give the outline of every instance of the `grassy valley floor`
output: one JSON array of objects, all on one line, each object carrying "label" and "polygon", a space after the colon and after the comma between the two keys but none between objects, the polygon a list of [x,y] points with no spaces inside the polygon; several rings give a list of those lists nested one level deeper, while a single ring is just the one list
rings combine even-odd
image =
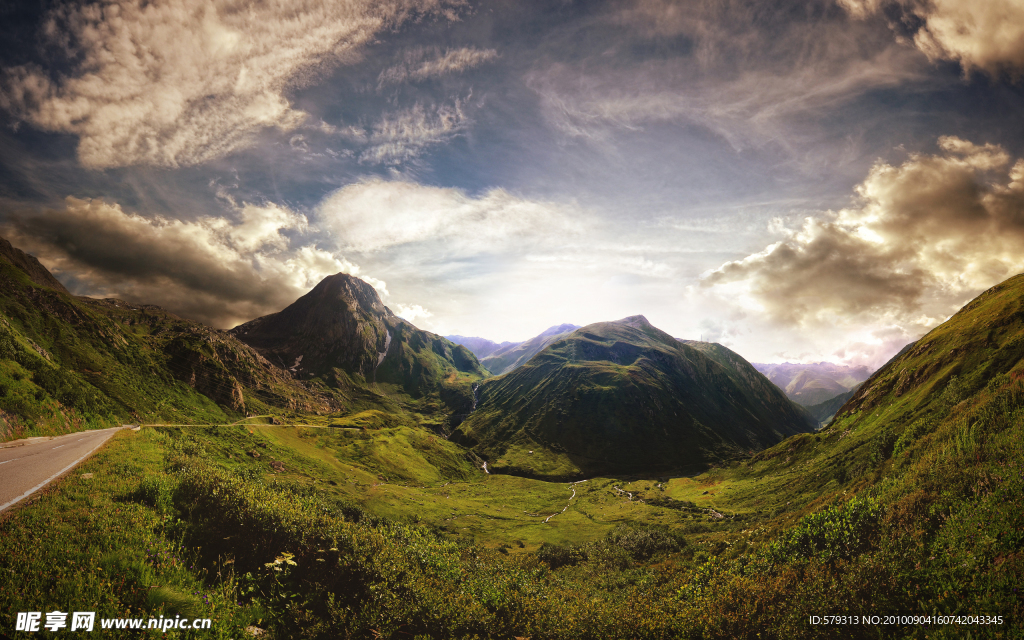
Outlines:
[{"label": "grassy valley floor", "polygon": [[[337,428],[248,424],[213,427],[153,427],[118,434],[97,456],[0,522],[0,571],[6,576],[0,606],[12,616],[19,611],[98,611],[99,617],[179,615],[214,618],[214,631],[194,632],[199,637],[244,637],[247,627],[267,628],[278,637],[499,638],[669,638],[966,637],[963,625],[823,627],[809,624],[810,615],[956,614],[1002,616],[1002,624],[970,625],[972,637],[1013,637],[1020,623],[1024,478],[1021,425],[1024,385],[1007,377],[970,402],[953,407],[925,438],[900,441],[882,422],[844,418],[819,434],[796,436],[747,460],[686,478],[596,478],[574,484],[484,474],[461,448],[423,429],[388,423],[387,416],[368,411],[336,422]],[[984,428],[977,418],[995,403],[1004,417]],[[957,426],[973,415],[974,438],[966,441]],[[325,418],[309,416],[305,424],[327,423]]]}]

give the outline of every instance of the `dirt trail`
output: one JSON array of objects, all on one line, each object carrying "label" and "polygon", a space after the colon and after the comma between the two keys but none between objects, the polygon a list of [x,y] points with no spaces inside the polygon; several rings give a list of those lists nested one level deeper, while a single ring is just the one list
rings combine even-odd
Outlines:
[{"label": "dirt trail", "polygon": [[565,512],[571,504],[571,500],[575,498],[576,492],[575,485],[581,483],[589,481],[587,480],[582,480],[574,483],[570,483],[569,487],[572,491],[572,495],[571,495],[567,504],[560,512],[552,514],[545,518],[544,523],[546,523],[552,518]]}]

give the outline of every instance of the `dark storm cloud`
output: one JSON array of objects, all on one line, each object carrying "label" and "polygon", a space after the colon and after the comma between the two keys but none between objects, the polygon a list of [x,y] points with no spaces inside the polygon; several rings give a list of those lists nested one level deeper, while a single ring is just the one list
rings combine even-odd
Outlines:
[{"label": "dark storm cloud", "polygon": [[770,316],[785,323],[809,326],[835,318],[907,322],[923,316],[941,321],[967,299],[1024,268],[1024,160],[1011,164],[1009,155],[998,145],[976,145],[951,136],[939,139],[941,154],[912,154],[899,167],[879,162],[858,189],[859,205],[822,218],[808,218],[801,229],[759,253],[723,265],[704,278],[705,286],[744,283],[753,299],[763,305]]},{"label": "dark storm cloud", "polygon": [[120,206],[103,201],[68,198],[64,208],[22,213],[10,219],[3,233],[16,245],[35,255],[77,294],[105,297],[119,297],[135,302],[157,304],[186,317],[224,328],[260,315],[281,310],[325,276],[340,271],[358,273],[356,266],[312,245],[293,247],[281,231],[304,229],[306,218],[276,205],[236,205],[234,221],[207,217],[188,222],[163,218],[147,218],[123,211]]}]

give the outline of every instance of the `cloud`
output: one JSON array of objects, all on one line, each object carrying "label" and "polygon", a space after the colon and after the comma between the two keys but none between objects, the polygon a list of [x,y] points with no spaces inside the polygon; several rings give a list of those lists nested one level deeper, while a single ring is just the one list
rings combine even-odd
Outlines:
[{"label": "cloud", "polygon": [[365,137],[370,146],[359,155],[360,163],[374,164],[399,165],[416,157],[428,146],[446,141],[463,131],[468,125],[469,121],[463,110],[461,101],[455,100],[454,105],[443,105],[435,109],[430,114],[419,102],[410,108],[383,117]]},{"label": "cloud", "polygon": [[1019,0],[987,0],[983,2],[967,0],[839,0],[839,4],[843,6],[854,16],[860,18],[883,12],[887,15],[902,14],[899,23],[892,25],[901,32],[910,24],[914,45],[932,60],[950,60],[959,62],[966,73],[978,68],[995,76],[1007,70],[1012,76],[1019,76],[1024,69],[1024,4]]},{"label": "cloud", "polygon": [[781,324],[809,327],[859,323],[914,328],[909,333],[918,333],[946,319],[956,309],[983,290],[1024,269],[1024,159],[1012,164],[1009,156],[999,145],[978,145],[953,137],[942,137],[939,154],[912,154],[899,166],[878,162],[857,189],[858,205],[820,218],[807,218],[800,229],[790,232],[787,238],[741,260],[726,263],[705,276],[703,285],[723,288]]},{"label": "cloud", "polygon": [[[99,297],[120,297],[133,302],[156,304],[183,316],[223,328],[284,308],[329,274],[342,272],[359,275],[359,267],[312,244],[293,249],[285,232],[298,232],[308,227],[305,217],[275,204],[233,206],[236,222],[220,218],[202,218],[192,221],[149,218],[124,211],[117,203],[68,197],[64,208],[15,217],[3,231],[14,244],[35,255],[77,294]],[[387,290],[382,281],[363,277],[386,296]]]},{"label": "cloud", "polygon": [[72,71],[66,75],[31,64],[4,69],[0,86],[0,105],[16,117],[44,130],[79,135],[78,159],[87,167],[98,168],[143,164],[174,167],[199,164],[248,145],[256,132],[269,126],[289,130],[304,122],[307,114],[292,108],[285,94],[288,89],[311,81],[328,67],[357,58],[360,48],[382,31],[415,16],[439,12],[453,18],[451,7],[461,4],[444,0],[328,1],[235,3],[228,0],[171,0],[167,2],[116,0],[108,2],[66,5],[50,11],[40,32],[43,39],[64,54]]},{"label": "cloud", "polygon": [[[607,20],[622,32],[603,54],[569,62],[556,62],[530,71],[525,81],[540,97],[548,121],[565,136],[602,143],[623,131],[637,131],[664,122],[698,125],[716,133],[737,150],[771,143],[789,149],[793,154],[806,153],[806,131],[815,119],[834,115],[837,109],[873,89],[897,86],[922,76],[920,56],[894,44],[887,35],[821,6],[780,2],[769,11],[760,3],[737,0],[709,3],[682,3],[663,0],[646,0],[629,4]],[[640,53],[647,47],[654,47],[658,55]]]},{"label": "cloud", "polygon": [[577,213],[569,206],[518,197],[502,189],[493,189],[475,198],[458,189],[427,186],[407,181],[368,179],[345,186],[327,196],[317,209],[318,223],[332,232],[341,249],[347,252],[368,253],[397,249],[407,252],[414,245],[440,245],[438,256],[471,255],[489,252],[502,252],[525,245],[537,247],[563,241],[578,229]]},{"label": "cloud", "polygon": [[419,81],[454,73],[460,73],[466,70],[494,60],[498,55],[496,50],[467,47],[447,50],[443,54],[436,48],[416,47],[405,52],[401,62],[382,71],[378,78],[378,89],[391,85],[401,84],[408,81]]},{"label": "cloud", "polygon": [[432,312],[417,304],[412,305],[396,304],[391,307],[393,312],[398,316],[414,324],[417,318],[428,318],[434,315]]}]

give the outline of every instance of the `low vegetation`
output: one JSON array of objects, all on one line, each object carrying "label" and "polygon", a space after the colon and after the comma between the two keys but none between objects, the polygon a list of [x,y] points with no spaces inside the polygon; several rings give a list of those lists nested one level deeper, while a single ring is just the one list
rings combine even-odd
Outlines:
[{"label": "low vegetation", "polygon": [[[216,340],[186,340],[193,330],[163,316],[148,329],[129,323],[139,310],[95,312],[53,297],[83,317],[46,326],[66,339],[44,342],[41,314],[6,301],[0,369],[5,411],[26,403],[6,424],[51,431],[102,425],[123,418],[136,389],[129,375],[176,353],[203,353],[207,380],[223,367],[243,389],[248,418],[225,397],[219,405],[180,378],[154,376],[159,390],[139,392],[145,411],[218,426],[151,426],[119,433],[88,463],[0,519],[0,607],[4,611],[96,611],[99,617],[209,616],[215,623],[202,637],[353,638],[912,638],[1017,637],[1024,622],[1024,338],[1024,278],[1016,278],[988,292],[905,351],[863,385],[820,432],[796,434],[761,452],[722,458],[697,475],[607,475],[570,483],[485,473],[473,452],[445,438],[437,396],[412,400],[386,388],[297,386],[300,401],[344,403],[336,412],[255,402],[293,387],[242,375],[246,368],[215,349]],[[965,615],[969,623],[818,625],[812,616]],[[102,330],[125,341],[102,352],[73,338]],[[86,356],[111,366],[102,384],[93,380]],[[969,616],[998,616],[999,623],[975,624]],[[180,352],[166,346],[192,344]]]}]

